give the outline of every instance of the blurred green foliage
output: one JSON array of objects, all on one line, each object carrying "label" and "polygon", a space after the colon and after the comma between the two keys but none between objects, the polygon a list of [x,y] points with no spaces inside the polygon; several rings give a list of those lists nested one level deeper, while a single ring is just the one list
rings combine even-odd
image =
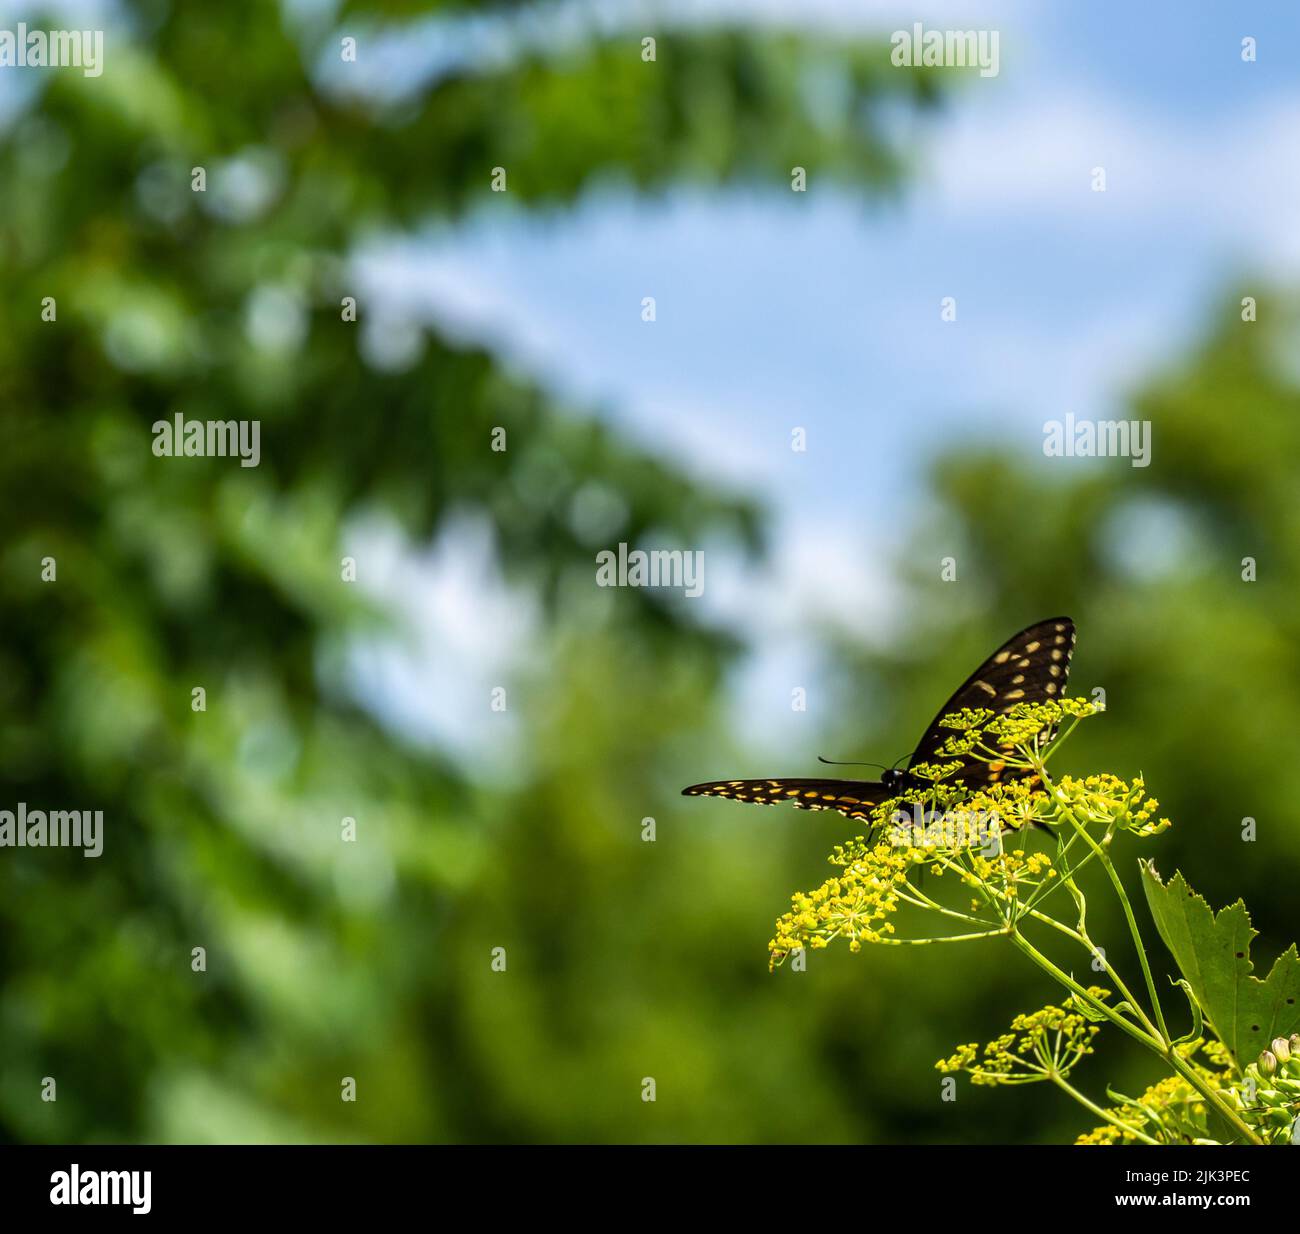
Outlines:
[{"label": "blurred green foliage", "polygon": [[[337,30],[252,3],[126,5],[133,36],[112,41],[103,78],[51,72],[0,138],[0,775],[3,803],[105,811],[106,853],[0,851],[0,1135],[12,1140],[747,1141],[1070,1139],[1079,1126],[1072,1107],[977,1093],[941,1105],[932,1061],[1043,999],[1040,984],[993,948],[825,953],[805,975],[767,975],[765,941],[791,890],[819,880],[837,823],[680,800],[704,749],[728,755],[723,678],[738,646],[647,590],[591,598],[592,549],[573,510],[592,486],[619,494],[624,510],[614,540],[647,533],[762,553],[763,515],[750,501],[711,492],[578,409],[559,407],[481,352],[426,330],[410,368],[376,368],[338,306],[354,290],[348,256],[369,237],[494,207],[490,169],[508,167],[511,202],[556,209],[610,179],[653,193],[679,182],[785,184],[795,162],[875,194],[893,191],[907,162],[876,115],[935,102],[927,74],[888,75],[880,49],[758,32],[660,32],[656,66],[641,63],[639,37],[607,37],[449,73],[389,102],[347,91],[336,35],[377,31],[427,6],[348,4]],[[1283,375],[1281,308],[1248,328],[1226,310],[1204,354],[1141,393],[1137,413],[1156,420],[1158,467],[1066,470],[995,451],[955,451],[934,473],[937,521],[900,549],[899,572],[915,575],[907,640],[888,653],[836,645],[849,689],[835,728],[892,749],[997,639],[1047,612],[1070,611],[1081,627],[1076,683],[1106,685],[1112,714],[1071,754],[1080,769],[1142,770],[1177,825],[1154,853],[1162,871],[1178,866],[1216,904],[1245,893],[1268,945],[1286,940],[1299,834],[1286,813],[1294,770],[1278,745],[1300,691],[1294,647],[1296,389]],[[421,546],[466,512],[487,520],[504,577],[536,600],[541,617],[525,673],[509,684],[520,762],[496,776],[395,736],[358,701],[347,673],[349,647],[394,632],[395,618],[339,578],[363,520],[386,519]],[[175,415],[262,421],[262,466],[152,457],[150,424]],[[1183,557],[1136,563],[1123,547],[1152,500],[1185,531]],[[979,588],[940,590],[923,565],[957,534]],[[278,335],[249,327],[267,298],[303,328]],[[836,111],[807,86],[821,73],[848,86]],[[1134,1086],[1102,1050],[1091,1075]],[[1241,584],[1237,560],[1260,557],[1260,583]],[[1260,844],[1237,842],[1245,814],[1260,819]],[[358,1103],[339,1101],[340,1077],[357,1077]],[[359,842],[340,843],[342,817],[358,819]],[[208,168],[208,193],[190,191],[192,167]],[[207,948],[208,972],[190,972],[192,947]],[[43,1076],[58,1079],[58,1102],[39,1100]],[[508,429],[508,452],[488,449],[493,427]],[[57,558],[58,583],[40,581],[44,557]],[[644,816],[657,818],[658,842],[641,842]],[[657,1078],[657,1102],[641,1101],[642,1077]]]}]

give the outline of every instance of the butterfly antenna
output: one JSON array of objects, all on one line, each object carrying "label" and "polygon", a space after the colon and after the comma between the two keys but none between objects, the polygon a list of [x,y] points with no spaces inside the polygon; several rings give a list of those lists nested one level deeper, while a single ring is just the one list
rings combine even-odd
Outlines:
[{"label": "butterfly antenna", "polygon": [[880,764],[869,762],[857,762],[834,760],[830,760],[818,755],[818,761],[828,765],[861,766],[872,767],[878,768],[883,771],[889,769]]}]

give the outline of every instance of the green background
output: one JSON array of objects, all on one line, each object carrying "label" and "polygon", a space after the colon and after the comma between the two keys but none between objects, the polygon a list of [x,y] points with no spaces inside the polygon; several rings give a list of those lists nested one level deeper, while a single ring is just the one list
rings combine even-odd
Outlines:
[{"label": "green background", "polygon": [[[909,160],[873,121],[888,110],[947,106],[930,73],[891,74],[880,44],[752,32],[660,33],[656,71],[644,72],[637,39],[592,40],[487,73],[451,74],[395,112],[321,92],[306,67],[313,35],[285,31],[275,5],[127,5],[137,32],[101,79],[54,72],[0,141],[0,804],[104,810],[106,853],[0,850],[0,1137],[13,1141],[960,1142],[1071,1140],[1088,1118],[1049,1090],[970,1090],[944,1104],[933,1060],[1057,994],[1002,946],[818,952],[806,973],[767,973],[765,945],[791,891],[819,883],[846,820],[679,798],[683,784],[709,775],[764,774],[729,728],[725,675],[743,651],[736,636],[647,590],[595,591],[592,548],[570,516],[574,496],[597,479],[627,503],[617,539],[719,544],[761,558],[767,522],[761,504],[724,496],[625,439],[587,407],[560,406],[476,348],[429,333],[420,364],[397,376],[368,368],[338,302],[350,292],[341,259],[369,231],[460,218],[489,199],[490,169],[506,165],[514,208],[553,209],[612,177],[652,194],[677,183],[787,187],[794,163],[876,199],[904,184]],[[892,645],[823,640],[841,671],[836,719],[779,771],[805,766],[813,750],[897,752],[983,654],[1030,620],[1065,611],[1079,624],[1074,687],[1105,686],[1111,713],[1086,725],[1064,756],[1071,771],[1143,772],[1176,827],[1140,849],[1218,904],[1246,896],[1268,961],[1295,933],[1300,763],[1288,755],[1300,682],[1294,585],[1300,565],[1300,400],[1281,363],[1298,324],[1293,300],[1258,289],[1262,321],[1243,326],[1235,286],[1204,307],[1202,343],[1134,388],[1130,414],[1158,424],[1161,467],[1035,470],[994,442],[971,441],[933,458],[925,525],[899,528],[894,568],[911,606]],[[417,546],[466,512],[489,520],[501,571],[539,606],[537,638],[508,687],[515,742],[509,770],[458,764],[379,725],[348,686],[348,647],[393,632],[394,616],[339,576],[360,519],[389,519]],[[152,457],[149,425],[174,415],[262,421],[262,466]],[[1176,561],[1122,568],[1102,544],[1106,521],[1136,502],[1174,502],[1194,537]],[[252,218],[225,218],[190,187],[190,170],[252,148],[271,162],[281,183],[274,205]],[[243,328],[250,290],[291,285],[310,307],[310,331],[292,357],[259,346]],[[830,62],[847,72],[863,124],[829,129],[807,105],[802,75]],[[1133,1091],[1158,1077],[1125,1042],[1107,1035],[1078,1083]],[[945,591],[931,565],[955,542],[977,590]],[[1131,973],[1123,935],[1097,895],[1089,925]],[[361,31],[407,6],[344,5]],[[358,843],[339,842],[343,816],[359,820]],[[359,1101],[340,1101],[341,1076],[357,1078]],[[1258,819],[1259,842],[1241,843],[1242,817]],[[192,947],[207,948],[207,973],[190,971]],[[1241,582],[1246,555],[1259,559],[1259,582]],[[509,450],[488,449],[493,427],[507,428]],[[491,971],[491,948],[506,947],[508,971]]]}]

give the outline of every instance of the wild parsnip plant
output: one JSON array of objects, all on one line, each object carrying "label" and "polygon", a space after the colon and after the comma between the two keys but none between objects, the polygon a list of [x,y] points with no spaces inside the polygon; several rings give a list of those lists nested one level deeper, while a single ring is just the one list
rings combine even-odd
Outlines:
[{"label": "wild parsnip plant", "polygon": [[[795,895],[769,946],[773,968],[799,950],[823,948],[842,938],[854,952],[864,945],[936,945],[1002,938],[1065,989],[1061,1002],[1014,1018],[1007,1033],[986,1045],[964,1044],[936,1066],[944,1073],[966,1072],[976,1084],[1052,1083],[1080,1103],[1101,1125],[1078,1138],[1078,1143],[1300,1143],[1300,958],[1292,944],[1263,980],[1253,976],[1248,946],[1254,934],[1241,901],[1217,914],[1177,874],[1165,884],[1149,861],[1137,862],[1152,917],[1179,968],[1177,1008],[1191,1023],[1177,1036],[1169,1024],[1128,891],[1116,867],[1115,853],[1150,840],[1169,826],[1140,778],[1057,776],[1049,765],[1079,724],[1103,709],[1078,698],[1015,706],[1004,715],[969,709],[943,719],[953,733],[939,750],[942,761],[909,769],[927,783],[875,808],[869,833],[836,848],[829,859],[838,871],[817,889]],[[1104,1027],[1128,1034],[1159,1059],[1161,1077],[1135,1099],[1106,1088],[1107,1105],[1089,1098],[1071,1079]],[[1141,969],[1141,983],[1119,973],[1088,931],[1088,904],[1078,878],[1089,865],[1100,868],[1122,911]],[[1106,987],[1083,983],[1043,950],[1052,934],[1079,948],[1089,971],[1104,975]],[[950,778],[972,759],[986,762],[998,781],[974,792]],[[927,932],[904,935],[897,925],[905,905],[920,912],[905,917],[934,923]]]}]

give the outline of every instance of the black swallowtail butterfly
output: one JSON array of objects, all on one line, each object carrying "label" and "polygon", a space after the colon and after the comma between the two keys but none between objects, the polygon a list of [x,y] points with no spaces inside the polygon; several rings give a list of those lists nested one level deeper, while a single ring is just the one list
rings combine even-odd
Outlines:
[{"label": "black swallowtail butterfly", "polygon": [[[938,748],[954,731],[940,726],[943,716],[968,708],[983,708],[1002,713],[1019,703],[1043,702],[1063,694],[1076,638],[1074,623],[1068,617],[1056,617],[1035,623],[1012,637],[979,666],[937,713],[908,760],[909,767],[936,760]],[[683,789],[683,796],[708,795],[761,804],[788,803],[807,810],[833,810],[852,819],[868,819],[870,809],[906,790],[924,786],[926,782],[904,770],[885,770],[880,781],[810,778],[739,780],[702,783]],[[997,782],[1001,772],[997,765],[971,758],[944,783],[959,783],[975,789]]]}]

